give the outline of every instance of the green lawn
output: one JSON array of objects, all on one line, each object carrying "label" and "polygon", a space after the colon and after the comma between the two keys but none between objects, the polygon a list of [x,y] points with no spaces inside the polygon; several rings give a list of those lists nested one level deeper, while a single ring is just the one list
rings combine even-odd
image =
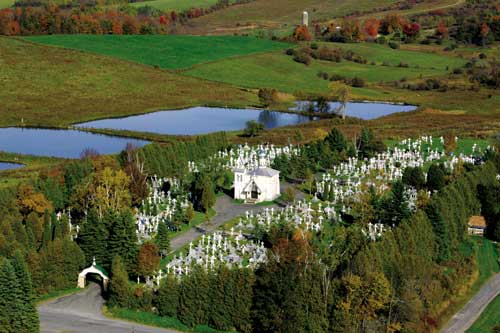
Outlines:
[{"label": "green lawn", "polygon": [[[479,272],[479,275],[470,289],[465,295],[461,296],[450,305],[441,318],[441,324],[444,324],[470,300],[493,275],[500,272],[500,267],[498,263],[499,254],[497,251],[495,243],[483,237],[473,236],[471,239],[473,243],[463,243],[465,247],[473,245],[471,250],[476,250],[476,259]],[[474,331],[487,333],[484,331]]]},{"label": "green lawn", "polygon": [[280,52],[268,53],[228,59],[197,66],[182,73],[197,77],[231,84],[236,86],[253,88],[272,87],[285,92],[293,93],[299,91],[313,93],[329,91],[329,81],[318,78],[317,74],[321,71],[331,74],[335,73],[349,77],[359,76],[369,82],[392,81],[400,79],[404,77],[411,78],[440,75],[443,71],[432,69],[403,68],[392,66],[361,64],[345,61],[338,63],[314,60],[309,66],[295,62],[292,57]]},{"label": "green lawn", "polygon": [[[490,241],[485,240],[479,254],[484,260],[478,260],[480,272],[480,283],[482,284],[494,274],[500,272],[500,268],[498,262],[499,254],[497,249],[495,249],[495,244]],[[486,333],[491,332],[491,329],[496,325],[500,325],[500,296],[497,296],[488,306],[481,315],[480,317],[467,332],[470,333]]]},{"label": "green lawn", "polygon": [[487,333],[492,332],[492,328],[500,324],[500,296],[497,296],[487,307],[483,312],[480,317],[466,332],[469,333]]},{"label": "green lawn", "polygon": [[287,48],[289,44],[247,37],[229,36],[212,37],[206,36],[160,35],[135,35],[131,36],[103,35],[50,35],[42,36],[26,37],[31,41],[49,45],[58,46],[101,54],[152,66],[168,69],[186,68],[198,64],[218,60],[229,57],[282,49]]},{"label": "green lawn", "polygon": [[156,110],[179,108],[200,105],[230,105],[237,106],[254,105],[258,103],[256,95],[225,85],[186,77],[151,67],[94,54],[36,44],[20,39],[0,37],[0,82],[5,82],[5,89],[0,89],[0,126],[19,126],[24,119],[24,125],[65,126],[73,123],[87,121],[105,117],[115,117],[143,113]]},{"label": "green lawn", "polygon": [[14,0],[0,0],[0,9],[10,7],[14,4]]},{"label": "green lawn", "polygon": [[188,0],[190,1],[182,0],[151,0],[153,1],[148,1],[131,3],[130,5],[136,7],[150,6],[157,9],[164,11],[174,11],[181,12],[193,8],[208,8],[213,5],[217,3],[217,0]]}]

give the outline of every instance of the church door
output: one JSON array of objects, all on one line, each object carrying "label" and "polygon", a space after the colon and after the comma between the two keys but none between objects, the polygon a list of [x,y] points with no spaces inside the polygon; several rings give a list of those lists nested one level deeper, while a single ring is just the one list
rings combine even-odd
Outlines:
[{"label": "church door", "polygon": [[258,199],[258,189],[255,183],[252,184],[251,198],[254,199]]}]

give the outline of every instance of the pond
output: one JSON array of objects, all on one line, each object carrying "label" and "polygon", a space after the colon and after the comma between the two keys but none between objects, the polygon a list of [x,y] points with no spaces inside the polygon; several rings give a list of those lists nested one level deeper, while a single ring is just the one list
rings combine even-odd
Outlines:
[{"label": "pond", "polygon": [[0,162],[0,171],[14,169],[20,168],[25,166],[22,164],[6,162]]},{"label": "pond", "polygon": [[22,154],[68,158],[79,158],[83,151],[89,149],[96,151],[100,154],[110,154],[117,153],[125,148],[127,143],[131,143],[138,147],[145,145],[149,141],[103,135],[74,130],[37,129],[29,128],[19,128],[12,127],[8,128],[0,128],[0,151],[10,152]]},{"label": "pond", "polygon": [[[387,103],[361,102],[353,102],[351,103],[347,103],[346,110],[346,116],[360,118],[365,120],[369,120],[374,119],[385,116],[395,113],[402,112],[414,111],[417,107],[412,105],[394,104]],[[297,106],[292,110],[306,110],[310,102],[304,101],[299,102],[295,102]],[[340,106],[340,103],[336,102],[329,102],[330,111],[332,112]]]},{"label": "pond", "polygon": [[[141,115],[119,118],[106,119],[77,124],[77,126],[104,129],[102,128],[176,135],[189,135],[204,134],[219,131],[236,131],[245,128],[246,122],[252,120],[260,122],[268,129],[277,127],[300,124],[316,120],[319,118],[290,113],[285,113],[265,110],[247,109],[236,109],[201,107],[194,107],[189,109],[155,112]],[[364,119],[373,119],[393,113],[415,110],[415,106],[380,103],[349,103],[347,107],[347,115]],[[295,110],[304,108],[304,102],[297,102]],[[332,101],[330,105],[332,110],[339,105]]]},{"label": "pond", "polygon": [[207,107],[194,107],[189,109],[156,112],[123,118],[106,119],[77,124],[77,126],[85,127],[135,131],[175,135],[192,135],[203,134],[220,131],[236,131],[245,128],[246,122],[252,120],[260,122],[267,128],[272,128],[290,125],[295,125],[313,120],[313,118],[292,113],[275,112],[266,110],[246,109],[213,108]]}]

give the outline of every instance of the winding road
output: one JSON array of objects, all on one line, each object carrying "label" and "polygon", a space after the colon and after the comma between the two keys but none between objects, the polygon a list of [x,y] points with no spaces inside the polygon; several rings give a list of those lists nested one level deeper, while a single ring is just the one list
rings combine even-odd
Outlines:
[{"label": "winding road", "polygon": [[[212,232],[220,226],[232,219],[239,216],[244,216],[246,211],[253,211],[255,213],[272,208],[277,209],[279,205],[259,206],[248,204],[238,204],[233,202],[232,198],[225,194],[222,196],[218,197],[214,208],[217,213],[208,223],[206,222],[201,224],[196,227],[191,229],[184,233],[171,239],[170,244],[170,248],[172,252],[177,250],[200,237],[204,234]],[[290,186],[295,194],[295,199],[300,200],[304,198],[304,193],[299,191],[291,184],[282,182],[280,186],[282,194]]]},{"label": "winding road", "polygon": [[101,309],[104,303],[104,299],[101,295],[101,288],[98,284],[92,283],[81,292],[59,298],[42,304],[38,306],[38,310],[40,319],[42,333],[86,333],[90,332],[103,333],[176,333],[176,331],[147,326],[120,320],[111,319],[104,316]]},{"label": "winding road", "polygon": [[491,278],[469,302],[457,313],[450,319],[445,328],[442,329],[441,333],[460,333],[464,332],[471,327],[474,322],[476,321],[487,306],[498,295],[500,295],[500,274],[497,274]]},{"label": "winding road", "polygon": [[[89,287],[80,292],[53,300],[39,305],[38,309],[42,333],[86,333],[90,332],[101,333],[175,333],[176,331],[147,326],[105,317],[102,313],[102,307],[105,301],[101,295],[101,287],[97,284],[91,283]],[[229,196],[225,195],[218,198],[215,207],[217,214],[209,223],[204,223],[176,237],[171,240],[171,250],[176,250],[200,237],[205,233],[211,232],[224,223],[251,210],[258,212],[272,207],[276,209],[278,205],[266,206],[235,204]],[[303,198],[305,194],[294,189],[297,199]],[[292,185],[285,183],[281,185],[282,191]]]}]

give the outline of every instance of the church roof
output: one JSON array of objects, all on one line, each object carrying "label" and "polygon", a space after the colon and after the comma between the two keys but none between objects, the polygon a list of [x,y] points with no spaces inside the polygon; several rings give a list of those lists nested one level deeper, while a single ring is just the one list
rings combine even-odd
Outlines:
[{"label": "church roof", "polygon": [[279,174],[279,171],[275,170],[271,168],[265,168],[259,167],[261,168],[257,168],[250,172],[251,175],[257,176],[261,176],[272,177]]}]

